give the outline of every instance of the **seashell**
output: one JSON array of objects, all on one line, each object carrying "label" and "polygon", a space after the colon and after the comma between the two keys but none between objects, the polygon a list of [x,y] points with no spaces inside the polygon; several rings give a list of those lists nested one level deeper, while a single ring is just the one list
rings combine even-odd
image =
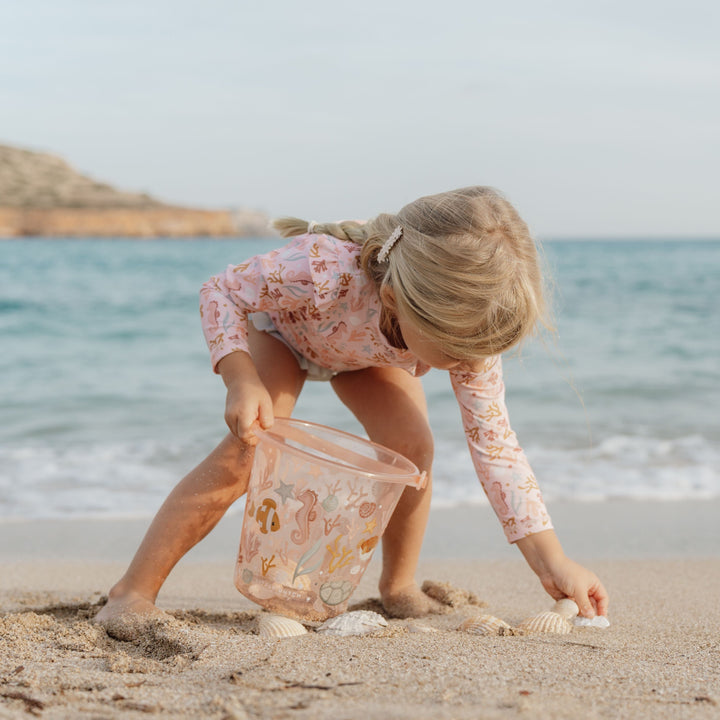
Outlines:
[{"label": "seashell", "polygon": [[562,598],[555,603],[551,611],[569,620],[579,614],[579,609],[575,601],[570,598]]},{"label": "seashell", "polygon": [[517,628],[527,633],[567,634],[571,632],[572,628],[572,624],[565,618],[554,612],[547,611],[527,619],[521,623]]},{"label": "seashell", "polygon": [[281,615],[273,614],[259,615],[257,623],[257,632],[260,637],[277,639],[298,636],[307,634],[306,628],[299,622]]},{"label": "seashell", "polygon": [[354,586],[349,580],[339,580],[335,581],[329,581],[324,583],[319,590],[320,599],[326,604],[331,606],[338,605],[348,599],[354,590]]},{"label": "seashell", "polygon": [[507,635],[514,635],[516,631],[507,623],[501,619],[491,615],[484,614],[472,617],[466,620],[459,626],[458,630],[478,635],[492,635],[496,636]]},{"label": "seashell", "polygon": [[329,635],[338,636],[350,636],[366,634],[377,630],[388,625],[387,621],[380,614],[370,611],[352,611],[337,616],[326,621],[317,628],[317,632]]}]

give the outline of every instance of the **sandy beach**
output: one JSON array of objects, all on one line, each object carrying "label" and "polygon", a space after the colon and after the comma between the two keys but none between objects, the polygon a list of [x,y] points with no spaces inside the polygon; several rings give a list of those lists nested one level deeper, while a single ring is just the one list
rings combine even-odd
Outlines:
[{"label": "sandy beach", "polygon": [[[281,640],[262,639],[254,632],[260,609],[237,593],[231,581],[241,516],[231,515],[173,571],[158,601],[173,620],[154,625],[134,641],[118,641],[90,622],[108,588],[124,569],[148,521],[19,521],[0,524],[0,718],[42,717],[47,718],[329,718],[720,718],[720,537],[716,529],[718,501],[664,503],[626,502],[550,506],[568,554],[596,570],[612,594],[608,630],[575,628],[569,635],[477,636],[456,630],[469,615],[489,612],[514,624],[553,605],[515,548],[506,545],[488,507],[433,510],[418,578],[447,582],[476,594],[487,606],[460,605],[423,621],[390,620],[388,627],[365,637],[338,638],[314,634]],[[376,557],[352,599],[357,606],[373,607],[380,564]]]}]

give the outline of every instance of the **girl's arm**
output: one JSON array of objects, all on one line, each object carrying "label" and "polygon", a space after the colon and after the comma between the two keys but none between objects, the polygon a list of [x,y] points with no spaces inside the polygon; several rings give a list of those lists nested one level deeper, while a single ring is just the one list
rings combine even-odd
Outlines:
[{"label": "girl's arm", "polygon": [[200,292],[200,309],[203,331],[209,347],[213,369],[221,375],[227,388],[225,419],[231,433],[250,446],[257,443],[253,430],[258,427],[269,428],[273,422],[272,401],[259,376],[249,352],[248,335],[248,314],[257,311],[290,311],[315,307],[320,299],[317,292],[317,267],[332,267],[332,244],[321,237],[299,236],[283,247],[262,255],[258,255],[239,265],[228,267],[225,272],[214,277],[204,284]]},{"label": "girl's arm", "polygon": [[450,371],[452,385],[460,407],[466,438],[476,473],[510,543],[528,535],[553,528],[535,477],[510,425],[505,399],[501,357],[492,357],[468,369]]},{"label": "girl's arm", "polygon": [[536,480],[511,428],[505,403],[501,361],[499,357],[490,359],[468,371],[451,371],[451,379],[461,410],[467,440],[478,476],[510,542],[516,543],[533,571],[537,574],[545,590],[554,598],[572,597],[583,615],[607,614],[608,595],[599,579],[592,573],[566,556],[554,531]]},{"label": "girl's arm", "polygon": [[239,265],[229,266],[225,272],[213,277],[203,285],[200,294],[200,309],[203,332],[210,351],[213,368],[217,373],[219,361],[228,354],[240,351],[248,352],[248,313],[264,311],[311,311],[332,300],[331,293],[338,290],[329,281],[337,261],[335,243],[326,236],[304,235],[292,240],[285,246],[265,254],[256,256]]}]

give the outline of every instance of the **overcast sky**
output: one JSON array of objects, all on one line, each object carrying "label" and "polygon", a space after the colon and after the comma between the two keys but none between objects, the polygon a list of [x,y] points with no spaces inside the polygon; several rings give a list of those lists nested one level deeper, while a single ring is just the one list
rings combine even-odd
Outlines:
[{"label": "overcast sky", "polygon": [[471,184],[493,185],[506,193],[540,237],[595,236],[720,236],[720,4],[715,0],[593,2],[521,0],[402,0],[322,1],[258,0],[0,0],[0,142],[59,153],[80,170],[125,189],[147,191],[167,201],[211,207],[242,206],[316,219],[357,218],[394,210],[420,195]]}]

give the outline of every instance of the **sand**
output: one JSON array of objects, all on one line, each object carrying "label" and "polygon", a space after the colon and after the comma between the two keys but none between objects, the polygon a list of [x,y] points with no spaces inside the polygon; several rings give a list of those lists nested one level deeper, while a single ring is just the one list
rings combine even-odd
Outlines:
[{"label": "sand", "polygon": [[[506,547],[487,509],[434,511],[418,578],[447,582],[486,601],[486,609],[460,602],[447,613],[419,621],[389,620],[388,626],[369,636],[344,638],[314,634],[280,640],[263,639],[254,633],[259,608],[239,595],[232,586],[233,557],[241,520],[231,517],[172,573],[158,601],[172,616],[167,622],[153,623],[134,642],[115,639],[90,622],[109,586],[122,571],[128,558],[125,545],[134,545],[146,522],[11,522],[0,525],[0,718],[319,718],[415,718],[720,718],[720,534],[702,524],[718,515],[713,503],[646,504],[611,503],[563,509],[553,517],[567,513],[564,542],[568,552],[600,574],[611,594],[610,629],[577,629],[565,636],[473,636],[456,629],[471,613],[490,612],[513,624],[553,605],[515,549]],[[359,606],[373,608],[380,563],[375,559],[352,599]],[[671,511],[675,521],[662,536],[649,532],[660,514]],[[581,527],[593,527],[596,538],[606,533],[611,525],[614,543],[589,543]],[[485,539],[486,528],[493,540],[472,558],[467,539]],[[453,534],[468,516],[477,519],[465,534]],[[19,540],[32,537],[32,553]],[[584,553],[571,553],[575,543]]]}]

